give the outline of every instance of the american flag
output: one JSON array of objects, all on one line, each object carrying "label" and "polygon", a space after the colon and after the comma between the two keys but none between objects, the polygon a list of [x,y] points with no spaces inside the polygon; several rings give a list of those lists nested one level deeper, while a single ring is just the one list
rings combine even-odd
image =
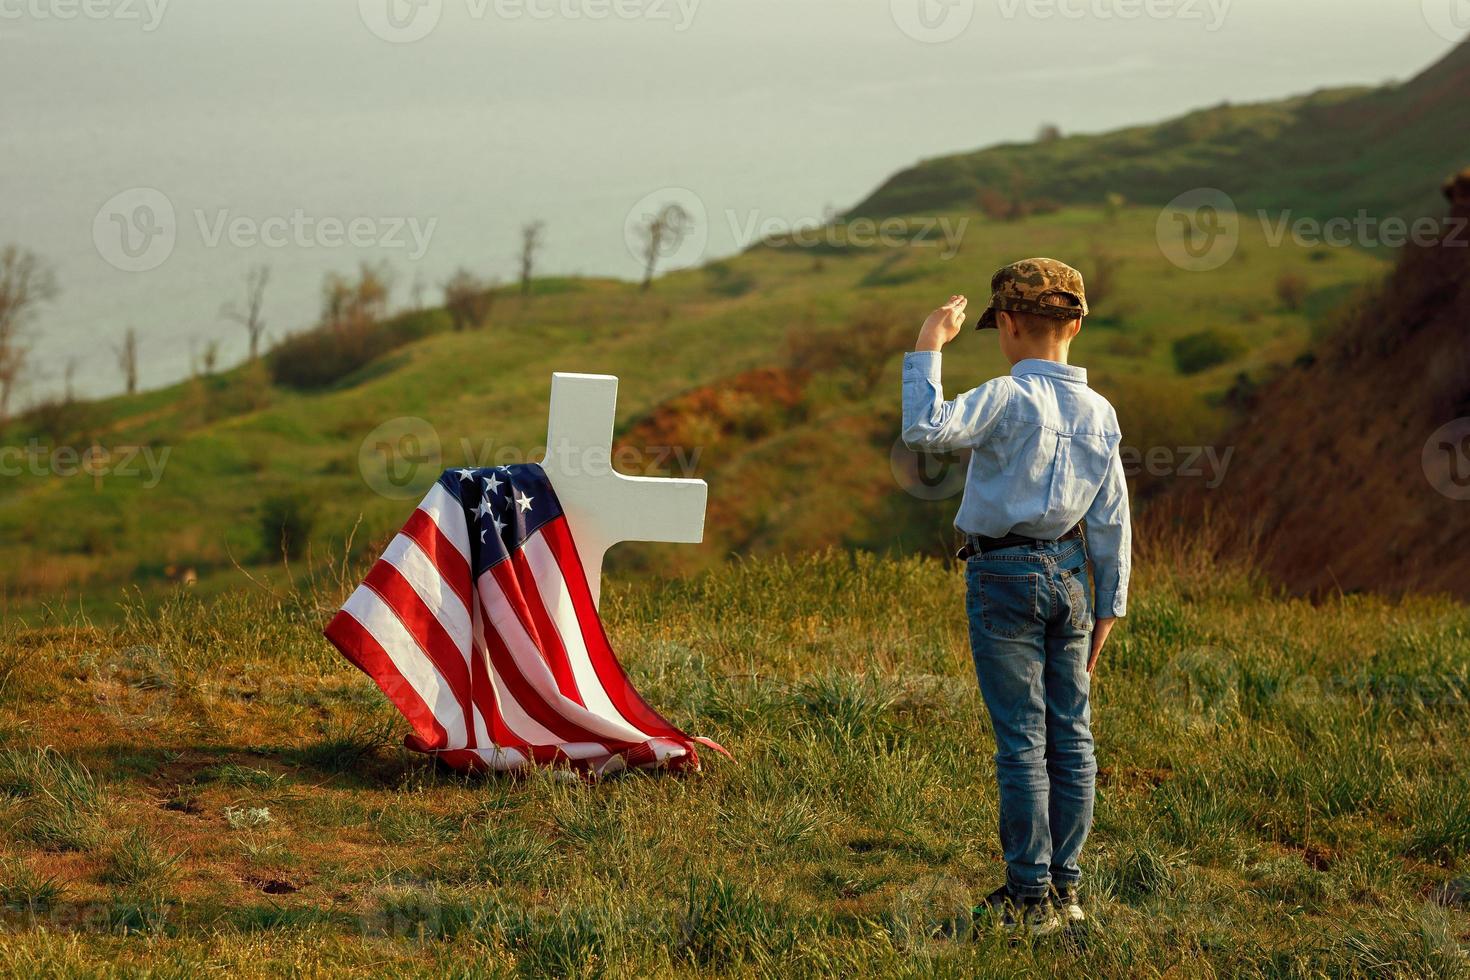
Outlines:
[{"label": "american flag", "polygon": [[723,751],[709,740],[689,737],[649,706],[638,694],[612,650],[600,620],[567,521],[544,470],[536,464],[445,471],[326,630],[327,638],[378,685],[414,728],[404,744],[462,770],[511,770],[533,765],[567,765],[599,776],[628,767],[697,770],[696,742]]}]

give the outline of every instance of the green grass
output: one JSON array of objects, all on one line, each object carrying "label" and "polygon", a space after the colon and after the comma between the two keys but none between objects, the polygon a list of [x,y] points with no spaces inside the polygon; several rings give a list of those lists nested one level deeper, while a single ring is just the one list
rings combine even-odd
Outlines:
[{"label": "green grass", "polygon": [[[494,975],[1191,976],[1462,976],[1470,966],[1470,914],[1463,904],[1470,852],[1464,802],[1470,789],[1470,609],[1443,599],[1346,596],[1315,604],[1280,597],[1241,573],[1176,554],[1178,569],[1144,561],[1129,616],[1108,647],[1094,687],[1100,778],[1096,825],[1084,857],[1091,931],[1018,947],[999,937],[951,938],[967,906],[1000,881],[992,745],[966,647],[960,578],[952,563],[832,553],[744,560],[675,582],[609,583],[604,610],[613,639],[644,695],[687,730],[717,739],[734,753],[689,778],[631,775],[591,785],[541,772],[510,778],[455,776],[398,747],[405,726],[368,681],[333,653],[315,631],[338,593],[240,591],[209,601],[187,595],[104,628],[64,621],[0,635],[0,662],[16,663],[0,715],[8,746],[0,759],[0,972],[315,972]],[[183,693],[153,712],[145,729],[102,699],[108,678],[49,667],[82,646],[129,648],[145,642],[173,656]],[[33,831],[34,807],[61,807],[90,847],[66,850]],[[230,818],[263,807],[268,823]]]}]

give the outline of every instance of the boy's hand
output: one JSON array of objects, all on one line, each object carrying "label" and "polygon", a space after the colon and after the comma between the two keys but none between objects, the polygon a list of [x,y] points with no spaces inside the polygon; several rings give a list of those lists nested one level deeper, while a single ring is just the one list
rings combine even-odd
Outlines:
[{"label": "boy's hand", "polygon": [[915,347],[916,351],[939,351],[957,336],[964,322],[967,298],[962,295],[953,295],[947,303],[934,311],[929,315],[920,331]]},{"label": "boy's hand", "polygon": [[1116,622],[1116,618],[1109,618],[1097,619],[1094,628],[1091,651],[1087,665],[1087,673],[1092,674],[1104,645],[1112,629]]}]

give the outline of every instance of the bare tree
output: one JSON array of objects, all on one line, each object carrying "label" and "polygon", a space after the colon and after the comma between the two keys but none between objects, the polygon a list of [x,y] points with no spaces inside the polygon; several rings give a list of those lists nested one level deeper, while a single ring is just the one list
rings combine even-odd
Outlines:
[{"label": "bare tree", "polygon": [[252,362],[258,357],[260,344],[266,325],[262,315],[264,293],[270,278],[270,270],[268,266],[260,265],[251,268],[247,274],[246,287],[246,300],[243,310],[232,303],[225,304],[221,309],[221,316],[234,321],[245,327],[249,336],[249,358]]},{"label": "bare tree", "polygon": [[492,281],[482,280],[466,269],[461,268],[443,285],[445,310],[449,313],[455,331],[481,327],[487,321],[495,299],[494,289],[496,284]]},{"label": "bare tree", "polygon": [[666,204],[655,213],[645,216],[645,224],[638,229],[644,245],[645,272],[641,287],[644,292],[650,289],[658,260],[676,251],[693,227],[693,219],[677,201]]},{"label": "bare tree", "polygon": [[522,240],[520,255],[520,290],[523,297],[529,295],[533,276],[536,255],[542,247],[545,225],[544,221],[536,220],[526,224],[521,228]]},{"label": "bare tree", "polygon": [[1052,123],[1047,123],[1040,126],[1036,138],[1036,142],[1041,143],[1046,143],[1055,142],[1061,139],[1063,135],[1060,127]]},{"label": "bare tree", "polygon": [[64,380],[64,403],[70,405],[75,401],[75,389],[74,382],[80,360],[75,356],[67,357],[63,374]]},{"label": "bare tree", "polygon": [[0,427],[7,421],[11,399],[24,372],[29,353],[29,326],[38,305],[54,298],[57,293],[55,280],[49,268],[32,253],[11,245],[0,251]]},{"label": "bare tree", "polygon": [[212,339],[205,343],[201,361],[204,377],[213,377],[218,365],[220,342],[216,339]]},{"label": "bare tree", "polygon": [[136,328],[130,327],[126,330],[122,343],[114,348],[118,365],[124,376],[127,394],[132,395],[136,393],[138,385],[138,355],[139,343]]},{"label": "bare tree", "polygon": [[325,279],[322,318],[322,325],[337,330],[353,328],[365,329],[383,320],[387,314],[392,285],[392,272],[386,264],[361,263],[358,280],[354,282],[336,273],[329,274]]}]

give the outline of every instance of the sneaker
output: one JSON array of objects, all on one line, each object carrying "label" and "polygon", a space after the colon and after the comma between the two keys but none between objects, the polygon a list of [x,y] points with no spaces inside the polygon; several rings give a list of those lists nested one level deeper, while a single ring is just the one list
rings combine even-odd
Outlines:
[{"label": "sneaker", "polygon": [[1012,895],[1007,886],[1003,885],[985,898],[981,904],[973,909],[972,915],[977,928],[986,928],[992,925],[998,925],[1006,931],[1026,934],[1032,937],[1039,937],[1051,934],[1062,928],[1062,921],[1049,898],[1025,898]]},{"label": "sneaker", "polygon": [[1053,908],[1058,914],[1064,924],[1070,927],[1079,925],[1087,920],[1080,903],[1080,894],[1078,886],[1074,884],[1053,885],[1050,897],[1050,902]]}]

